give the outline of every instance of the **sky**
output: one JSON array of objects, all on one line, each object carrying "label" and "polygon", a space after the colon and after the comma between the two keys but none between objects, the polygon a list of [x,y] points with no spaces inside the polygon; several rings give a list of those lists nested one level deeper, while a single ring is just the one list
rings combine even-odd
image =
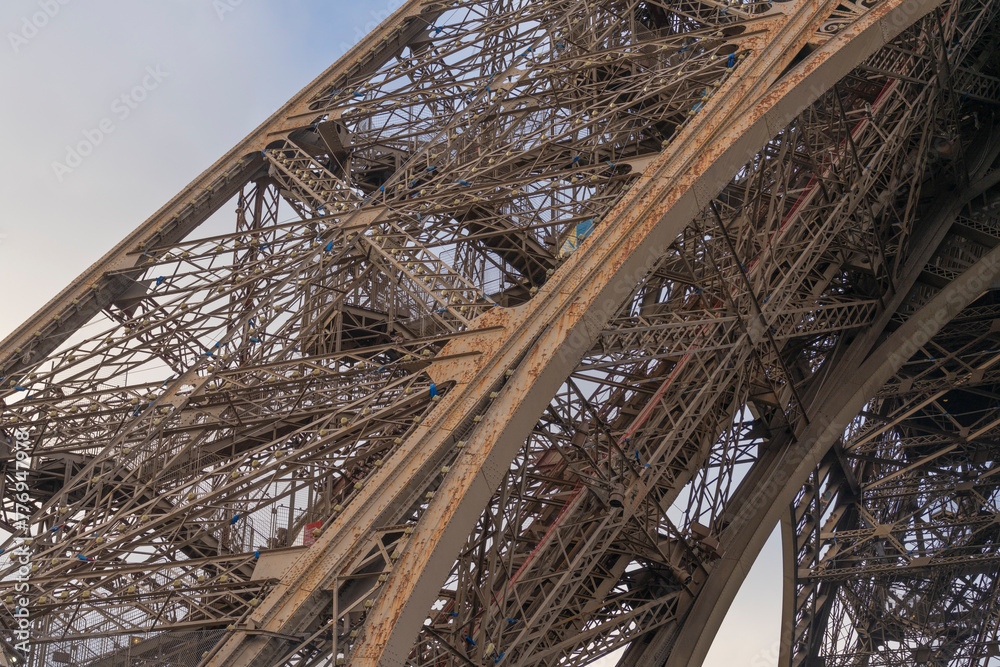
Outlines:
[{"label": "sky", "polygon": [[[0,339],[8,334],[327,67],[399,5],[402,0],[160,0],[4,0],[0,5],[0,208]],[[705,665],[711,667],[766,667],[776,665],[781,583],[780,550],[776,536],[772,536],[730,611]],[[84,155],[72,148],[81,144],[94,147]]]}]

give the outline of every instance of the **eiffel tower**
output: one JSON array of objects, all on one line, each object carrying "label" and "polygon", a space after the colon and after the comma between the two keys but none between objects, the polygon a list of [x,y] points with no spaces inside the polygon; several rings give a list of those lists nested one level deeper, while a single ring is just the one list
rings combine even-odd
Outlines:
[{"label": "eiffel tower", "polygon": [[2,455],[2,664],[41,666],[576,666],[614,653],[620,667],[700,665],[764,540],[781,525],[784,580],[780,666],[1000,665],[1000,12],[996,0],[410,0],[0,344]]}]

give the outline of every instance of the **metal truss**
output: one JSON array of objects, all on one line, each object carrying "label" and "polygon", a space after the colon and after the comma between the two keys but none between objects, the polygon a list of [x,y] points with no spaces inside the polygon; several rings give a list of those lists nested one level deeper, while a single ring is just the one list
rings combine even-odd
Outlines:
[{"label": "metal truss", "polygon": [[626,0],[410,1],[0,345],[3,488],[3,628],[12,649],[22,607],[31,613],[31,665],[584,665],[625,646],[620,665],[699,665],[744,577],[774,525],[782,524],[786,557],[781,665],[981,665],[1000,653],[996,588],[1000,564],[995,451],[1000,390],[1000,189],[1000,12],[994,0],[791,0],[787,2]]}]

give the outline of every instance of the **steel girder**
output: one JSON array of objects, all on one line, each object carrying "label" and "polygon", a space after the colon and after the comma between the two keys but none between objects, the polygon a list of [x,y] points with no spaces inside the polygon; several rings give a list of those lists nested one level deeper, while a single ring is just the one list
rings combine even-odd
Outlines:
[{"label": "steel girder", "polygon": [[[985,518],[963,499],[941,518],[948,481],[926,491],[925,471],[990,435],[990,417],[955,427],[937,402],[960,385],[990,382],[992,285],[998,274],[993,212],[998,149],[993,114],[997,12],[992,2],[767,3],[410,2],[0,345],[5,436],[31,439],[33,465],[22,475],[8,453],[6,484],[30,486],[28,500],[3,506],[11,547],[32,556],[30,604],[44,636],[32,659],[46,665],[59,650],[80,664],[124,664],[137,658],[177,664],[584,664],[625,645],[624,664],[698,664],[767,532],[787,512],[786,663],[871,659],[897,665],[927,657],[886,643],[907,641],[937,660],[976,660],[993,649],[992,611],[955,607],[965,595],[989,596],[992,555]],[[919,628],[879,621],[904,599],[926,619]],[[889,485],[907,489],[913,508],[888,507],[880,494]],[[901,468],[884,460],[901,450],[914,453]],[[932,339],[938,371],[921,370]],[[898,580],[924,578],[901,598]]]}]

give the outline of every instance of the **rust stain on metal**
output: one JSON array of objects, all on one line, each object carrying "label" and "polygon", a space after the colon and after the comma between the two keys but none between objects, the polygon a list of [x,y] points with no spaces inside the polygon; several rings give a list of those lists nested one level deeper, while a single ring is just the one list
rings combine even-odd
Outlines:
[{"label": "rust stain on metal", "polygon": [[427,371],[435,383],[454,382],[458,384],[467,384],[482,368],[485,360],[493,356],[492,352],[498,348],[501,342],[509,338],[511,332],[520,322],[522,318],[518,317],[521,309],[494,307],[475,319],[469,332],[448,342],[433,361]]}]

